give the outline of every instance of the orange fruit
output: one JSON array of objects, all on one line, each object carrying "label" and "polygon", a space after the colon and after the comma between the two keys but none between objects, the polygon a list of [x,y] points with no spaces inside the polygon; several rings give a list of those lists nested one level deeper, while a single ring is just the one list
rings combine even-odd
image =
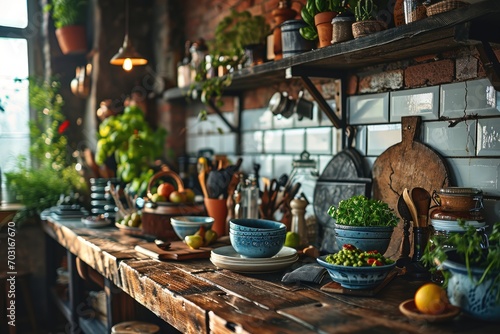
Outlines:
[{"label": "orange fruit", "polygon": [[449,303],[445,290],[438,285],[433,283],[427,283],[420,287],[415,294],[414,300],[417,308],[420,312],[425,314],[436,315],[441,313],[445,310],[448,303]]}]

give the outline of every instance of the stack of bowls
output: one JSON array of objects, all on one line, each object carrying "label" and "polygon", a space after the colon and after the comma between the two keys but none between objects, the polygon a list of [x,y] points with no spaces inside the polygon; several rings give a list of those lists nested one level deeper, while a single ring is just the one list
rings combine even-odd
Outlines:
[{"label": "stack of bowls", "polygon": [[102,215],[106,218],[112,221],[115,221],[117,208],[115,202],[109,193],[109,188],[108,183],[113,183],[116,187],[119,183],[118,179],[114,178],[90,178],[91,190],[91,195],[90,193],[91,201],[91,216],[97,216]]},{"label": "stack of bowls", "polygon": [[260,219],[232,219],[229,223],[230,227],[229,231],[230,241],[232,246],[236,252],[243,256],[251,258],[269,258],[274,256],[283,248],[287,231],[285,225],[275,221]]},{"label": "stack of bowls", "polygon": [[176,235],[183,241],[186,236],[193,235],[203,226],[206,230],[211,229],[214,222],[214,218],[210,217],[196,216],[179,216],[177,217],[172,217],[170,220],[171,224]]}]

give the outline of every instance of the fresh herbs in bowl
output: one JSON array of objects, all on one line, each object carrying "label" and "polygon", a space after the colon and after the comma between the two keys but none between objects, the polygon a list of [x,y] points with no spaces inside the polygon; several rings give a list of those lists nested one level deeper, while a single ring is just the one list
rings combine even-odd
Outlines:
[{"label": "fresh herbs in bowl", "polygon": [[329,215],[336,220],[336,224],[354,226],[376,226],[395,227],[398,223],[399,219],[385,201],[370,199],[363,195],[358,195],[345,200],[340,201],[337,207],[331,206],[328,211]]},{"label": "fresh herbs in bowl", "polygon": [[[459,261],[464,264],[470,277],[472,277],[472,268],[482,268],[485,270],[480,278],[476,283],[479,285],[490,275],[496,273],[495,283],[500,285],[500,244],[500,222],[493,224],[492,231],[486,239],[484,231],[471,225],[466,225],[464,221],[459,220],[458,224],[463,228],[464,232],[450,232],[447,237],[437,236],[432,236],[429,242],[422,258],[423,263],[430,267],[431,272],[436,272],[440,268],[435,264],[441,264],[448,259],[451,250],[455,250],[457,256]],[[450,272],[446,271],[442,271],[445,285],[449,279]],[[497,297],[500,301],[500,289]]]}]

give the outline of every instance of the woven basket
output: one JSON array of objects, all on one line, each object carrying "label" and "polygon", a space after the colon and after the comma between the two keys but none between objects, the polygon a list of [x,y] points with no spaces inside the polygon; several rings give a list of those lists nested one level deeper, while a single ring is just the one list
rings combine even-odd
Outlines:
[{"label": "woven basket", "polygon": [[462,7],[467,6],[468,4],[462,1],[452,0],[444,0],[434,4],[427,7],[426,8],[427,16],[430,16],[445,12]]}]

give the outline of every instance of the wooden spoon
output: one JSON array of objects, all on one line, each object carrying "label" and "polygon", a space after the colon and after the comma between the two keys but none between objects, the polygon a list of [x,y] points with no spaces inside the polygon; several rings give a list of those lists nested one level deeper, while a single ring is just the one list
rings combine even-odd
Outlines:
[{"label": "wooden spoon", "polygon": [[426,227],[428,224],[428,214],[431,200],[431,196],[429,192],[423,188],[417,187],[412,189],[411,196],[413,202],[414,202],[417,211],[419,222],[420,227]]},{"label": "wooden spoon", "polygon": [[407,205],[412,217],[412,221],[413,221],[416,227],[421,227],[419,226],[417,210],[410,196],[409,192],[407,188],[406,187],[403,191],[403,198],[406,204]]}]

